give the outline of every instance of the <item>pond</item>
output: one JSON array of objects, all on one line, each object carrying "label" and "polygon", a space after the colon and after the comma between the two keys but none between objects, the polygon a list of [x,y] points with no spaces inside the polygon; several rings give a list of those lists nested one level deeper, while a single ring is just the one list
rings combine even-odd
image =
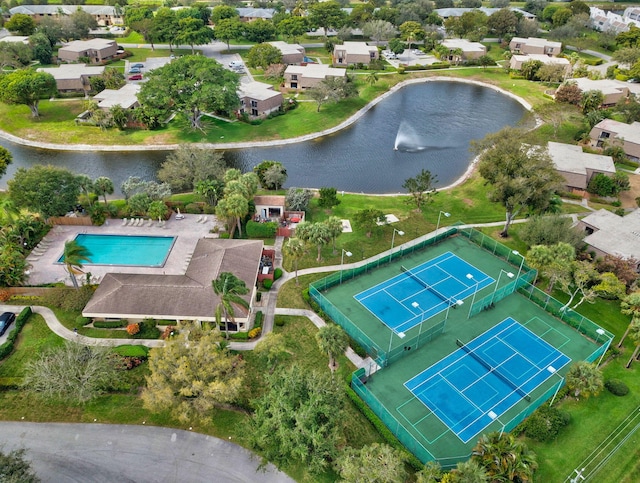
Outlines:
[{"label": "pond", "polygon": [[[408,85],[384,99],[348,128],[314,140],[274,147],[264,147],[224,151],[229,165],[247,171],[265,159],[282,162],[289,174],[285,187],[332,187],[349,192],[382,193],[404,192],[402,185],[406,179],[415,176],[424,168],[437,176],[437,187],[447,186],[463,176],[472,160],[470,143],[504,127],[517,125],[525,115],[526,109],[514,99],[485,86],[451,81],[436,81]],[[130,175],[153,180],[167,152],[158,151],[112,152],[80,152],[37,149],[18,145],[0,138],[0,144],[12,152],[14,161],[0,181],[0,187],[6,188],[6,183],[19,167],[30,167],[36,164],[51,164],[93,177],[106,176],[112,179],[117,188]]]}]

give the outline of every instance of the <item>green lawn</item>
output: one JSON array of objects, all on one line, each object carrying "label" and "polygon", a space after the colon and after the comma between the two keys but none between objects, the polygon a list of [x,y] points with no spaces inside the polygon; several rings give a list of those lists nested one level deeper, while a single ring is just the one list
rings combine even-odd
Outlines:
[{"label": "green lawn", "polygon": [[[148,372],[147,363],[125,373],[120,391],[104,395],[83,406],[38,397],[28,392],[15,388],[21,385],[25,364],[36,357],[45,349],[62,344],[63,340],[49,330],[41,316],[34,314],[30,318],[18,338],[14,352],[0,364],[0,420],[16,420],[60,422],[94,422],[120,424],[146,424],[187,429],[187,425],[181,424],[167,413],[151,414],[144,408],[138,392],[144,384],[144,377]],[[316,328],[308,319],[301,317],[284,317],[284,325],[275,329],[276,333],[283,334],[289,354],[280,364],[298,364],[305,370],[328,371],[328,358],[319,351],[315,338]],[[210,422],[203,426],[190,425],[196,431],[225,439],[231,439],[240,445],[246,445],[244,426],[249,414],[243,410],[218,410],[213,411]],[[342,444],[357,447],[376,442],[382,442],[381,437],[373,427],[350,402],[346,400],[345,411],[341,432],[344,437]],[[264,376],[266,372],[251,351],[243,354],[247,364],[245,389],[240,402],[246,408],[264,389]],[[309,475],[304,465],[292,465],[283,469],[298,481],[328,482],[335,481],[336,475],[331,471],[321,475]],[[354,368],[344,356],[339,359],[340,367],[335,377],[346,384]],[[67,322],[74,314],[57,312]]]}]

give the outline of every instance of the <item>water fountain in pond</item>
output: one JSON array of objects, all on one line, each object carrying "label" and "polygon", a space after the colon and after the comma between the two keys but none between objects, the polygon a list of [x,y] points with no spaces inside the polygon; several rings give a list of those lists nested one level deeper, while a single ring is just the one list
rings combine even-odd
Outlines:
[{"label": "water fountain in pond", "polygon": [[402,121],[399,126],[394,145],[394,150],[405,152],[417,152],[425,150],[428,146],[425,146],[422,138],[415,128],[410,125],[405,121]]}]

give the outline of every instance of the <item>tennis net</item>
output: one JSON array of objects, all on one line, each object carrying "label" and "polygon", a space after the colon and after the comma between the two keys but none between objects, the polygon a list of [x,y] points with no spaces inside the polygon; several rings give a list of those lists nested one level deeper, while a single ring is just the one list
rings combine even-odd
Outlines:
[{"label": "tennis net", "polygon": [[426,289],[448,304],[452,305],[452,301],[451,297],[447,297],[437,291],[431,286],[429,285],[412,272],[412,271],[401,265],[401,271],[406,273],[410,277],[421,285]]},{"label": "tennis net", "polygon": [[468,346],[458,339],[456,339],[456,344],[483,366],[487,369],[487,371],[493,374],[504,382],[515,391],[528,402],[531,400],[529,395],[503,375],[494,367],[481,358],[476,352],[468,347]]}]

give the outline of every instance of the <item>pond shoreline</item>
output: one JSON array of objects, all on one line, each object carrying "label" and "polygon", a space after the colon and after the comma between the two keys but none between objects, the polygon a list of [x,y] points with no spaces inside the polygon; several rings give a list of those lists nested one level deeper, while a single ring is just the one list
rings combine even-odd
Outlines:
[{"label": "pond shoreline", "polygon": [[[516,101],[528,111],[532,112],[532,106],[522,98],[506,90],[489,83],[476,80],[442,76],[409,79],[395,85],[386,92],[370,102],[347,119],[334,127],[325,130],[294,138],[265,141],[236,142],[232,143],[189,143],[193,146],[221,151],[280,146],[295,144],[321,138],[338,132],[354,124],[375,106],[395,93],[407,86],[429,82],[455,82],[487,87]],[[72,152],[102,152],[106,153],[149,152],[170,151],[178,148],[180,144],[146,145],[66,145],[28,140],[0,130],[0,137],[13,143],[27,147],[51,151]],[[474,158],[461,176],[445,187],[438,188],[438,192],[460,185],[472,175],[476,168],[477,158]],[[367,193],[376,196],[398,196],[406,193],[397,192],[395,193]],[[361,193],[354,190],[353,193]]]}]

